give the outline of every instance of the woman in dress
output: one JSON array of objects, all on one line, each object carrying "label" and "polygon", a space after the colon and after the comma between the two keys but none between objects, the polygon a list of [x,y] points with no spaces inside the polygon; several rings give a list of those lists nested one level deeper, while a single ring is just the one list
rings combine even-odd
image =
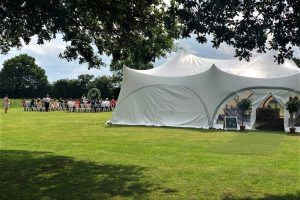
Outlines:
[{"label": "woman in dress", "polygon": [[10,105],[10,101],[7,94],[6,93],[3,100],[5,112],[6,114]]}]

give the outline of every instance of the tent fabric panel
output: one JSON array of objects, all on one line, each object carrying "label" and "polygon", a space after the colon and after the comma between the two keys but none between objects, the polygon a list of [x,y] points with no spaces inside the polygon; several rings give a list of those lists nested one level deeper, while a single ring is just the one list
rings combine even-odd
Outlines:
[{"label": "tent fabric panel", "polygon": [[195,93],[187,88],[179,86],[163,85],[156,85],[143,88],[134,92],[128,97],[118,104],[113,114],[113,118],[110,122],[113,124],[144,125],[151,126],[165,126],[186,127],[205,128],[209,128],[207,113],[205,107]]}]

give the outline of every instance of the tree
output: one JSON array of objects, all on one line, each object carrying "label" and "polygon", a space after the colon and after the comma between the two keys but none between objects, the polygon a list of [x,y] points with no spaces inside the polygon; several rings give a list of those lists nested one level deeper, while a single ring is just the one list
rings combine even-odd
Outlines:
[{"label": "tree", "polygon": [[61,98],[81,98],[83,94],[87,96],[90,89],[96,90],[100,90],[101,96],[103,98],[117,98],[119,94],[120,88],[119,84],[116,84],[115,79],[113,76],[103,76],[94,78],[94,75],[83,74],[78,76],[78,79],[61,79],[54,82],[53,81],[51,95],[52,97]]},{"label": "tree", "polygon": [[79,80],[75,79],[67,80],[69,79],[61,79],[54,82],[53,81],[52,88],[52,94],[51,92],[52,97],[61,98],[81,98],[84,93],[83,92],[81,84]]},{"label": "tree", "polygon": [[[293,99],[293,97],[290,97],[289,101],[286,104],[286,110],[289,112],[291,120],[291,127],[293,130],[294,126],[294,115],[293,117],[294,113],[296,113],[299,109],[300,105],[300,101],[298,97],[296,95]],[[295,130],[292,131],[295,132]]]},{"label": "tree", "polygon": [[237,105],[240,110],[242,110],[243,115],[242,122],[242,126],[244,126],[245,114],[245,112],[249,110],[251,107],[252,102],[251,100],[247,98],[243,98],[242,100],[241,98],[241,102],[240,100]]},{"label": "tree", "polygon": [[63,40],[67,42],[67,47],[60,57],[68,60],[79,59],[80,63],[87,62],[89,66],[98,68],[104,65],[100,56],[105,55],[112,56],[111,69],[118,73],[123,66],[146,69],[152,67],[152,63],[157,58],[163,56],[174,49],[174,40],[189,37],[193,34],[197,35],[198,42],[202,43],[207,42],[207,36],[212,35],[213,47],[218,48],[221,43],[226,43],[233,46],[236,50],[236,57],[249,60],[253,51],[264,52],[272,49],[280,51],[276,58],[278,62],[283,62],[285,58],[293,58],[292,46],[300,46],[299,22],[300,16],[299,1],[289,0],[230,0],[226,1],[218,0],[170,0],[170,6],[166,6],[163,0],[107,0],[103,1],[95,0],[41,0],[37,1],[19,0],[1,0],[0,5],[0,51],[5,54],[13,47],[21,47],[23,42],[28,45],[32,36],[37,35],[39,45],[56,37],[57,33],[63,33]]},{"label": "tree", "polygon": [[96,88],[100,90],[101,92],[101,97],[104,98],[110,98],[110,99],[114,98],[114,99],[118,98],[118,97],[120,90],[120,85],[114,81],[115,77],[113,76],[101,76],[96,78],[92,81],[91,85]]},{"label": "tree", "polygon": [[84,74],[80,75],[78,77],[79,84],[80,82],[81,95],[85,95],[86,96],[88,92],[88,91],[91,87],[91,80],[94,79],[94,75]]},{"label": "tree", "polygon": [[52,83],[51,90],[51,95],[52,97],[61,98],[71,98],[71,96],[69,96],[70,89],[69,85],[69,81],[66,79],[62,79],[58,80]]},{"label": "tree", "polygon": [[289,0],[229,0],[225,1],[219,0],[176,0],[177,15],[180,17],[180,22],[183,26],[182,37],[190,37],[191,34],[196,34],[198,42],[203,43],[207,42],[207,35],[210,34],[214,37],[212,41],[214,47],[218,48],[221,43],[226,43],[233,46],[236,50],[236,56],[241,59],[245,57],[248,61],[252,54],[251,52],[255,50],[260,53],[273,49],[280,51],[276,57],[279,63],[283,62],[285,58],[291,59],[293,55],[292,46],[300,46],[300,9],[299,1]]},{"label": "tree", "polygon": [[92,84],[93,86],[101,91],[101,97],[104,98],[109,98],[111,96],[112,92],[111,92],[113,88],[112,83],[109,76],[103,76],[95,78]]},{"label": "tree", "polygon": [[47,78],[45,74],[45,70],[38,66],[35,62],[34,58],[25,54],[20,55],[5,61],[2,69],[0,73],[0,89],[1,94],[8,93],[11,97],[15,98],[44,96],[48,93],[49,85]]},{"label": "tree", "polygon": [[[88,62],[89,66],[98,68],[104,65],[100,56],[105,54],[113,57],[112,68],[116,70],[124,63],[131,67],[136,67],[141,63],[146,65],[155,60],[155,58],[165,55],[166,51],[171,51],[173,47],[172,38],[178,38],[179,34],[178,28],[176,24],[170,16],[168,11],[162,0],[149,0],[145,1],[135,0],[107,0],[103,1],[95,0],[84,1],[80,0],[54,0],[50,1],[46,0],[35,1],[21,0],[4,0],[0,2],[0,52],[7,53],[11,47],[22,47],[22,40],[27,45],[30,41],[32,36],[37,35],[39,45],[56,37],[57,33],[63,33],[63,40],[67,42],[67,47],[60,57],[70,60],[79,58],[79,63]],[[137,47],[142,53],[136,54]]]}]

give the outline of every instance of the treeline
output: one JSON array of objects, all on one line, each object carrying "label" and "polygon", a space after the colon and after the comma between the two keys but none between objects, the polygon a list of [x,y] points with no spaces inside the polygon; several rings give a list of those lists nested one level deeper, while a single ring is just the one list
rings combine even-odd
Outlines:
[{"label": "treeline", "polygon": [[113,76],[106,76],[94,77],[93,75],[83,74],[77,77],[77,79],[61,79],[49,84],[49,82],[44,69],[43,69],[36,64],[34,58],[25,54],[20,55],[7,60],[3,63],[3,67],[0,72],[0,95],[9,94],[9,98],[26,98],[43,97],[48,94],[52,97],[57,98],[79,98],[84,95],[86,96],[88,92],[91,88],[96,88],[100,90],[102,98],[117,98],[120,90],[120,80]]},{"label": "treeline", "polygon": [[88,91],[92,88],[96,88],[100,90],[102,98],[117,99],[120,89],[118,83],[113,76],[104,76],[96,77],[96,78],[92,75],[84,74],[77,77],[79,78],[76,79],[61,79],[56,81],[51,84],[50,85],[48,94],[49,93],[51,97],[64,98],[77,98],[82,96],[83,95],[87,96]]}]

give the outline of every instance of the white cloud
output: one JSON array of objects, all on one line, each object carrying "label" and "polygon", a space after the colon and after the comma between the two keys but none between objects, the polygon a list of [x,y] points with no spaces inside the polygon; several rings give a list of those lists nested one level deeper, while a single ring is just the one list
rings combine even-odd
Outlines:
[{"label": "white cloud", "polygon": [[48,41],[41,45],[36,44],[35,39],[34,37],[32,41],[30,44],[31,45],[23,45],[23,49],[22,50],[27,52],[31,52],[34,54],[43,55],[52,54],[50,53],[55,53],[57,54],[61,52],[65,49],[65,47],[64,43],[61,38],[56,39],[49,42]]},{"label": "white cloud", "polygon": [[[96,76],[107,75],[111,74],[108,67],[104,67],[99,70],[95,69],[88,70],[88,64],[79,64],[78,60],[69,62],[65,59],[61,59],[57,56],[64,51],[66,45],[59,34],[57,38],[45,43],[44,45],[40,45],[36,44],[36,37],[33,37],[29,45],[24,45],[22,49],[18,50],[19,49],[14,48],[6,55],[0,55],[0,70],[3,66],[4,61],[20,54],[24,54],[25,53],[35,58],[37,64],[45,70],[49,81],[52,82],[59,79],[67,79],[65,78],[72,79],[76,78],[81,74],[92,74]],[[103,56],[103,62],[110,63],[111,58],[107,57],[108,56]]]},{"label": "white cloud", "polygon": [[300,58],[300,48],[299,47],[295,47],[293,48],[294,52],[294,57],[299,58]]}]

